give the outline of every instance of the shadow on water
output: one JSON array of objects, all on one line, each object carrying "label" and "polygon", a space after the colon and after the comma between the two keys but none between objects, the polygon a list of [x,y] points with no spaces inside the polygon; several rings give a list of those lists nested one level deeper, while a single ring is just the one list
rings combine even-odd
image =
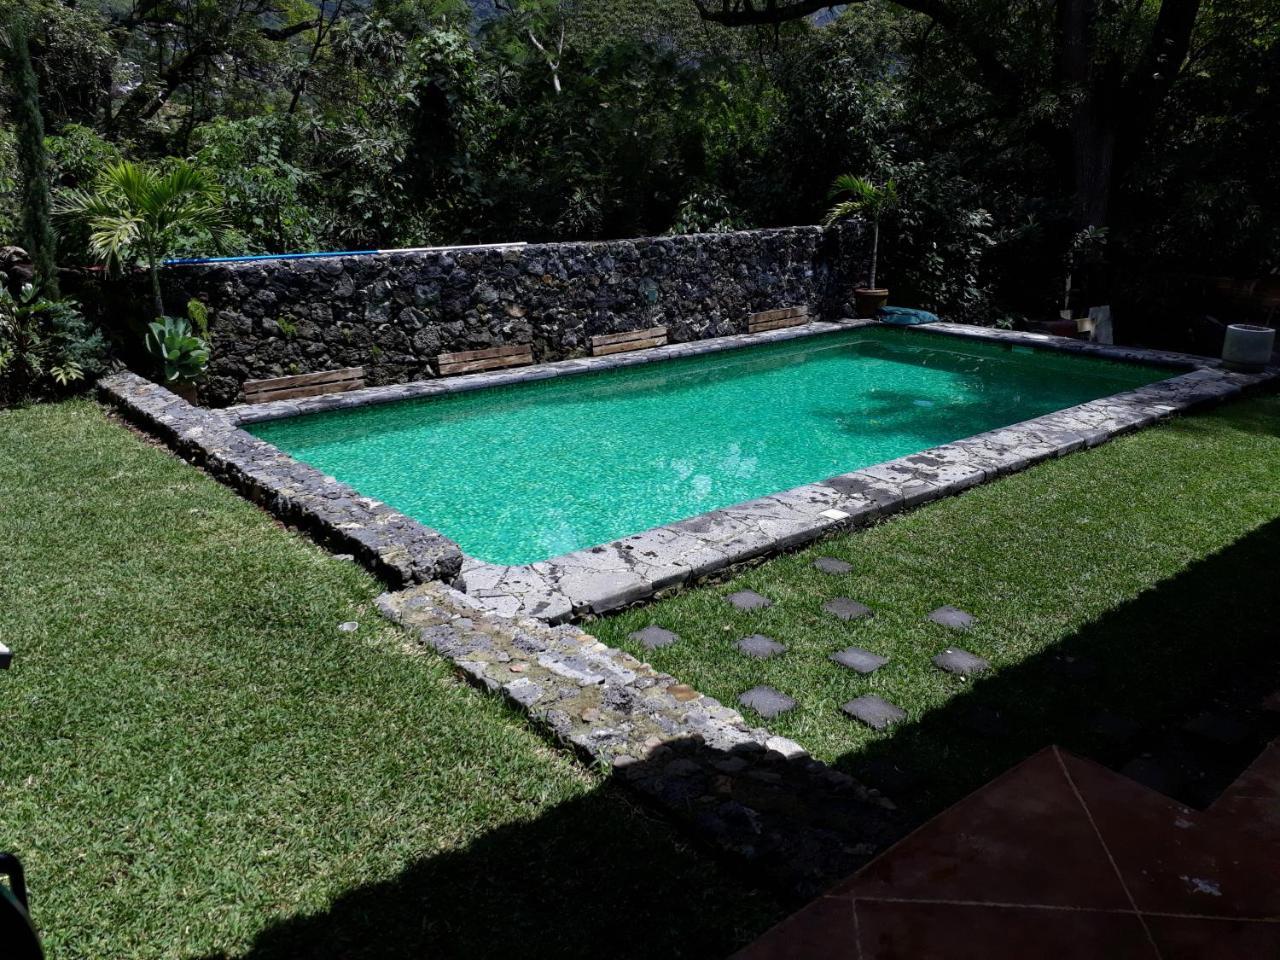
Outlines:
[{"label": "shadow on water", "polygon": [[[1174,758],[1164,790],[1184,801],[1203,807],[1253,759],[1267,738],[1277,734],[1276,716],[1246,709],[1280,686],[1280,591],[1274,586],[1280,548],[1280,520],[1272,522],[1104,615],[1046,651],[973,686],[918,722],[839,760],[837,765],[895,798],[904,815],[893,824],[898,836],[1045,745],[1055,743],[1116,768],[1147,752],[1157,761]],[[613,784],[531,821],[496,829],[465,848],[420,860],[390,879],[351,889],[324,912],[284,920],[261,931],[247,956],[257,960],[287,958],[723,956],[761,933],[795,902],[787,892],[770,888],[781,875],[766,865],[711,858],[682,844],[655,815],[641,815],[634,797]],[[1188,733],[1185,722],[1203,711],[1230,714],[1238,722],[1230,742],[1216,740],[1214,723]]]}]

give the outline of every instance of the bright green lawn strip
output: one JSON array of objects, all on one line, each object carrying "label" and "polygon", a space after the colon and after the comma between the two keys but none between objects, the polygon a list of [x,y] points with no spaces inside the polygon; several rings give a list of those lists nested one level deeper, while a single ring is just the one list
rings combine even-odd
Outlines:
[{"label": "bright green lawn strip", "polygon": [[[406,638],[374,613],[378,585],[356,566],[333,559],[196,470],[106,420],[96,405],[77,402],[0,413],[0,637],[16,652],[15,668],[0,677],[0,844],[26,859],[35,913],[53,957],[168,957],[243,952],[257,940],[257,956],[526,955],[721,954],[775,920],[777,907],[728,879],[576,764],[548,747],[500,703],[457,683],[442,660],[405,653]],[[628,926],[655,929],[654,940],[615,939],[622,911]],[[353,635],[337,631],[349,619],[361,624]]]},{"label": "bright green lawn strip", "polygon": [[[1048,741],[1096,748],[1087,728],[1100,708],[1145,722],[1173,718],[1203,692],[1206,669],[1252,670],[1266,655],[1255,642],[1270,630],[1247,613],[1274,601],[1274,550],[1280,551],[1279,525],[1257,529],[1280,516],[1280,399],[1269,395],[1175,422],[1049,463],[752,569],[723,584],[690,591],[592,624],[592,632],[731,705],[752,685],[766,683],[794,696],[800,706],[766,725],[856,772],[872,756],[925,773],[922,806],[936,808]],[[909,721],[892,733],[876,734],[840,714],[840,704],[865,693],[875,693],[905,708]],[[973,684],[935,670],[929,659],[952,642],[991,660],[999,670],[989,682]],[[854,644],[892,658],[890,664],[865,679],[828,661],[829,653]],[[788,653],[765,662],[749,660],[732,647],[739,638],[758,631],[788,645]],[[976,629],[961,635],[925,621],[926,613],[943,603],[959,606],[980,619]],[[845,625],[821,611],[822,602],[843,594],[873,607],[875,619]],[[682,642],[649,653],[627,638],[649,622],[677,631]],[[1006,731],[974,735],[961,709],[941,710],[946,705],[1000,710]],[[748,587],[776,601],[768,610],[738,614],[723,596]],[[825,554],[852,562],[853,574],[833,577],[813,569],[812,560]],[[1083,656],[1100,669],[1094,678],[1077,679],[1053,656]],[[1210,653],[1211,668],[1178,657]],[[1256,531],[1225,554],[1214,554]]]}]

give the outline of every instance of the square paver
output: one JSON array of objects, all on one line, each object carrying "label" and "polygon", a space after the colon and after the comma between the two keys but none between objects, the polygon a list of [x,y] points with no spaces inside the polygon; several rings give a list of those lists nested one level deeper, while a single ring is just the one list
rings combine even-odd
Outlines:
[{"label": "square paver", "polygon": [[736,649],[747,656],[757,659],[766,659],[785,652],[786,646],[766,636],[757,634],[743,638],[737,642]]},{"label": "square paver", "polygon": [[831,655],[830,659],[836,663],[862,674],[870,674],[888,662],[889,658],[878,655],[864,649],[855,646],[851,646]]},{"label": "square paver", "polygon": [[752,590],[742,590],[729,595],[724,599],[736,609],[742,611],[747,611],[766,608],[772,605],[772,601],[766,597]]},{"label": "square paver", "polygon": [[940,669],[953,674],[964,676],[970,676],[982,673],[990,668],[990,663],[986,660],[960,648],[949,648],[943,653],[931,658],[934,665]]},{"label": "square paver", "polygon": [[1183,725],[1183,730],[1227,746],[1238,745],[1248,738],[1252,732],[1252,726],[1240,716],[1219,712],[1203,712]]},{"label": "square paver", "polygon": [[952,629],[967,630],[976,622],[976,618],[959,608],[949,605],[944,605],[929,613],[927,619],[933,622]]},{"label": "square paver", "polygon": [[789,696],[767,685],[761,685],[752,688],[740,695],[738,699],[740,704],[750,708],[766,719],[770,719],[795,708],[796,701]]},{"label": "square paver", "polygon": [[677,634],[655,624],[651,624],[641,630],[629,634],[629,639],[636,641],[649,650],[670,646],[680,639]]},{"label": "square paver", "polygon": [[1090,726],[1091,731],[1111,741],[1125,741],[1133,739],[1141,730],[1140,724],[1126,716],[1103,709],[1095,716]]},{"label": "square paver", "polygon": [[823,605],[823,610],[844,621],[851,621],[870,617],[874,615],[870,608],[849,598],[840,597],[829,601]]},{"label": "square paver", "polygon": [[875,695],[865,695],[845,703],[841,708],[843,712],[876,730],[883,730],[905,718],[907,714],[901,708]]},{"label": "square paver", "polygon": [[828,557],[820,557],[813,561],[813,567],[822,572],[834,575],[847,574],[853,570],[853,566],[847,562],[836,558]]}]

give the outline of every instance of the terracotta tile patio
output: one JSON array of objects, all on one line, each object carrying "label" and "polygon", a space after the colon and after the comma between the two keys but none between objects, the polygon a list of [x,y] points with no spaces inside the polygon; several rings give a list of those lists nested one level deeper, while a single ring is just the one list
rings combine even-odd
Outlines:
[{"label": "terracotta tile patio", "polygon": [[996,960],[1011,958],[1198,960],[1269,960],[1280,957],[1280,743],[1278,739],[1205,811],[1195,811],[1106,768],[1053,746],[1037,753],[924,825],[857,873],[787,919],[737,955],[742,960],[848,957],[857,960]]}]

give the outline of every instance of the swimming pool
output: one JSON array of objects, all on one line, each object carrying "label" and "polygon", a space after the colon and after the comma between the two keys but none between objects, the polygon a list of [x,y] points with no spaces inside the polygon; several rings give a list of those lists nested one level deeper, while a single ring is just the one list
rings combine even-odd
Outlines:
[{"label": "swimming pool", "polygon": [[244,428],[290,455],[440,531],[458,543],[467,555],[496,564],[528,564],[891,459],[1168,378],[1169,370],[882,327],[864,327],[633,367],[249,424]]}]

